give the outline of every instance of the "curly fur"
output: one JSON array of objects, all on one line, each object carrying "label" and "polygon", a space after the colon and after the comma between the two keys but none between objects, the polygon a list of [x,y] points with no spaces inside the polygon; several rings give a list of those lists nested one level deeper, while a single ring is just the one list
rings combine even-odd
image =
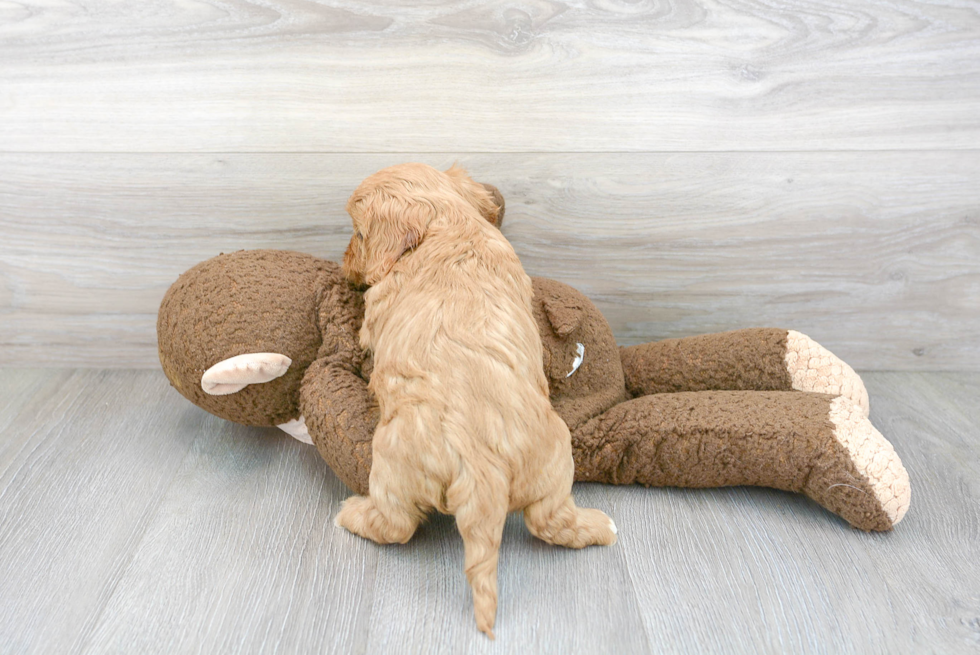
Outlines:
[{"label": "curly fur", "polygon": [[362,347],[374,351],[374,368],[370,385],[380,404],[380,419],[373,441],[373,459],[368,496],[348,499],[337,518],[337,524],[380,543],[407,542],[426,513],[433,509],[454,515],[465,545],[465,569],[473,591],[477,627],[492,637],[497,602],[496,577],[499,545],[507,512],[521,509],[530,532],[547,542],[572,547],[615,543],[615,526],[603,512],[577,508],[571,496],[573,465],[569,429],[551,406],[542,361],[542,344],[531,308],[532,286],[512,247],[494,226],[493,203],[487,191],[456,167],[445,173],[419,163],[387,168],[364,181],[347,202],[355,233],[344,257],[344,270],[350,280],[373,285],[365,294],[365,316],[360,335]]}]

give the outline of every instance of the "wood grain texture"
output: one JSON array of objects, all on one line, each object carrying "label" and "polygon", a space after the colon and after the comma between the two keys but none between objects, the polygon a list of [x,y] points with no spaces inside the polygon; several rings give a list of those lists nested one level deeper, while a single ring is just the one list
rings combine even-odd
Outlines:
[{"label": "wood grain texture", "polygon": [[[893,601],[896,650],[907,650],[899,640],[904,637],[919,647],[912,650],[930,650],[943,639],[948,640],[950,652],[969,652],[980,649],[980,402],[980,379],[976,375],[924,373],[912,376],[891,373],[869,376],[868,387],[873,399],[872,419],[885,435],[892,437],[913,482],[913,503],[917,503],[915,520],[920,530],[916,546],[918,553],[932,553],[922,563],[904,549],[891,551],[892,557],[875,558],[875,572],[891,586],[913,585],[921,591],[914,596],[897,595]],[[967,585],[950,587],[946,581],[963,580]]]},{"label": "wood grain texture", "polygon": [[0,652],[80,652],[89,632],[97,624],[149,521],[202,424],[219,422],[201,412],[188,412],[163,393],[162,374],[149,372],[47,371],[39,378],[36,371],[0,370],[3,386],[35,390],[17,403],[18,415],[3,425],[0,434]]},{"label": "wood grain texture", "polygon": [[[365,541],[346,539],[331,522],[347,492],[314,450],[273,429],[257,430],[224,422],[203,428],[126,569],[120,576],[100,622],[86,642],[86,653],[245,653],[362,652],[371,617],[370,606],[380,551]],[[175,403],[174,392],[160,388]]]},{"label": "wood grain texture", "polygon": [[166,288],[187,268],[219,253],[245,248],[283,248],[303,251],[339,261],[350,234],[349,217],[342,211],[347,197],[361,179],[386,165],[416,159],[445,168],[458,159],[478,179],[498,184],[508,201],[504,229],[530,274],[560,279],[583,291],[600,307],[623,345],[759,325],[804,331],[858,369],[976,369],[980,364],[980,152],[878,152],[874,153],[758,153],[470,155],[232,155],[0,154],[0,361],[9,364],[156,367],[155,314]]},{"label": "wood grain texture", "polygon": [[684,0],[661,2],[517,0],[505,3],[474,1],[427,4],[344,1],[327,4],[285,0],[258,3],[239,0],[146,0],[138,3],[20,0],[0,6],[0,151],[230,152],[441,152],[451,147],[462,152],[677,151],[980,148],[980,15],[975,4],[958,0],[877,0],[846,4],[801,0],[785,3]]},{"label": "wood grain texture", "polygon": [[530,537],[516,514],[506,523],[500,568],[501,601],[495,643],[476,631],[462,565],[462,544],[449,517],[435,516],[406,546],[376,546],[334,527],[331,521],[347,492],[312,450],[273,430],[244,428],[208,416],[182,399],[156,371],[0,370],[0,452],[18,451],[0,460],[0,653],[427,653],[732,652],[761,653],[976,652],[980,637],[980,374],[869,373],[864,376],[871,394],[872,418],[900,453],[913,481],[912,509],[893,533],[862,534],[802,496],[763,489],[686,490],[576,485],[577,501],[609,512],[620,527],[620,542],[612,547],[570,551],[548,546]]},{"label": "wood grain texture", "polygon": [[[375,578],[375,595],[371,615],[378,618],[368,637],[366,653],[429,653],[437,643],[439,653],[472,653],[547,653],[650,652],[650,638],[644,631],[641,611],[624,567],[624,553],[615,546],[574,551],[550,546],[530,536],[519,513],[509,516],[502,539],[499,569],[499,605],[495,629],[496,641],[491,642],[471,628],[475,625],[470,591],[463,572],[463,546],[452,517],[435,516],[409,543],[419,540],[420,548],[383,548]],[[577,485],[574,498],[580,506],[611,509],[603,489],[597,485]]]},{"label": "wood grain texture", "polygon": [[752,488],[705,490],[668,489],[659,494],[642,494],[633,489],[609,488],[610,495],[622,494],[612,509],[617,521],[634,527],[620,532],[648,634],[660,635],[662,648],[676,652],[860,653],[877,652],[971,652],[980,646],[980,501],[980,414],[977,403],[980,381],[975,374],[868,373],[864,375],[871,397],[872,419],[899,452],[912,480],[912,508],[892,533],[868,534],[849,529],[836,517],[841,530],[828,530],[826,513],[802,496]]}]

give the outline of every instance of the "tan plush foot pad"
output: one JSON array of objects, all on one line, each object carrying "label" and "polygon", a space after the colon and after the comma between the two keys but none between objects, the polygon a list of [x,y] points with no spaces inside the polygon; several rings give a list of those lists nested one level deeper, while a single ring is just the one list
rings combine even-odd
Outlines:
[{"label": "tan plush foot pad", "polygon": [[310,445],[314,445],[305,422],[305,418],[301,415],[300,417],[279,425],[277,427],[288,434],[292,437],[301,442]]},{"label": "tan plush foot pad", "polygon": [[796,331],[791,330],[787,332],[785,362],[792,381],[792,388],[801,391],[824,393],[846,397],[861,409],[866,418],[869,414],[869,404],[868,395],[863,382],[850,366],[811,338]]},{"label": "tan plush foot pad", "polygon": [[[864,478],[868,489],[873,495],[887,517],[889,524],[886,529],[892,527],[901,521],[909,508],[911,491],[909,477],[893,447],[870,422],[859,408],[845,398],[839,397],[831,401],[829,416],[834,426],[834,435],[838,442],[848,453],[856,469]],[[850,491],[843,483],[837,483],[823,492],[826,496],[832,491]],[[867,516],[868,525],[880,523],[880,518]],[[881,529],[876,526],[863,529]]]}]

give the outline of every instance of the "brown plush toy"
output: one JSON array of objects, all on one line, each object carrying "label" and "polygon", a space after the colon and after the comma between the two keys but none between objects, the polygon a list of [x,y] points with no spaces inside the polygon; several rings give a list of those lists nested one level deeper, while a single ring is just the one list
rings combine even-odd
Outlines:
[{"label": "brown plush toy", "polygon": [[[890,530],[909,508],[909,478],[892,446],[868,421],[868,398],[863,383],[851,368],[804,334],[780,329],[749,329],[619,348],[604,317],[586,297],[561,282],[534,278],[534,309],[544,345],[544,361],[553,405],[571,429],[577,480],[653,486],[704,487],[751,485],[801,492],[862,530]],[[179,277],[163,299],[158,318],[159,358],[172,385],[193,403],[222,418],[247,425],[276,426],[315,446],[339,478],[357,493],[366,494],[371,462],[371,438],[379,416],[367,387],[371,364],[357,343],[363,308],[361,292],[348,284],[337,264],[302,253],[260,250],[221,255],[197,265]],[[487,189],[501,211],[484,214],[499,225],[504,200],[494,188]]]}]

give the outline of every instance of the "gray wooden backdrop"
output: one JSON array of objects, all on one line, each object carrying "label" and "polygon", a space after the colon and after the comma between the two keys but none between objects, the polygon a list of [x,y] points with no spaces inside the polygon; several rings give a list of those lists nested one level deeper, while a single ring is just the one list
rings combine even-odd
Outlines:
[{"label": "gray wooden backdrop", "polygon": [[788,326],[810,334],[860,369],[977,369],[980,365],[980,11],[975,1],[870,0],[852,3],[661,0],[572,2],[475,0],[442,4],[288,0],[143,0],[139,2],[21,0],[0,5],[0,365],[156,366],[154,323],[158,301],[180,272],[204,258],[240,248],[289,248],[338,259],[350,232],[342,204],[359,180],[380,167],[413,159],[445,167],[458,159],[476,178],[499,185],[509,203],[504,229],[530,272],[567,281],[597,301],[623,344],[758,325]]}]

